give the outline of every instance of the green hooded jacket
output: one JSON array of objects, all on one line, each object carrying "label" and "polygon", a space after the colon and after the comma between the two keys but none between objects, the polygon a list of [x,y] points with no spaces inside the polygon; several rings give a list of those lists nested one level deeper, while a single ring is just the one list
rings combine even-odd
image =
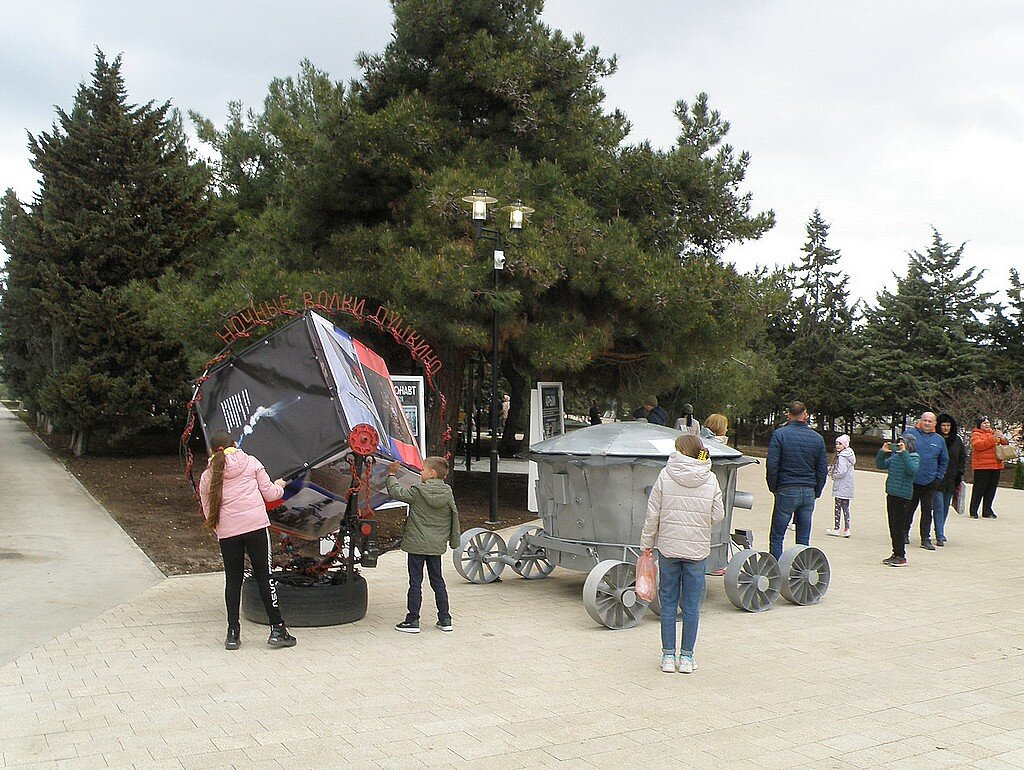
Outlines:
[{"label": "green hooded jacket", "polygon": [[407,488],[403,487],[394,476],[388,475],[387,480],[387,490],[389,497],[409,504],[409,514],[402,527],[402,550],[408,553],[431,556],[444,554],[448,545],[453,549],[459,547],[461,531],[458,513],[451,487],[440,479],[434,478]]}]

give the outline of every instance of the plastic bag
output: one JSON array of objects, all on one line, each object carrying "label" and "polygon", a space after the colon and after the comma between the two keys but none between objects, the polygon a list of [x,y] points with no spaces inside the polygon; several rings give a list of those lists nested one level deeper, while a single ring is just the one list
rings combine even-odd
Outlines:
[{"label": "plastic bag", "polygon": [[963,482],[957,483],[957,485],[953,493],[952,502],[952,506],[957,513],[962,515],[965,511],[967,507],[967,485]]},{"label": "plastic bag", "polygon": [[648,602],[654,599],[657,582],[657,566],[651,551],[646,549],[638,559],[636,565],[636,594],[639,599]]}]

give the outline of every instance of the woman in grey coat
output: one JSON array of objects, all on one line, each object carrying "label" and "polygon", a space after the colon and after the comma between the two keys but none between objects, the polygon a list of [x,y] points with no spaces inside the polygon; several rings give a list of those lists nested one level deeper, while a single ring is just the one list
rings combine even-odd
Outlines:
[{"label": "woman in grey coat", "polygon": [[835,441],[836,455],[829,472],[833,484],[834,508],[834,529],[828,530],[827,534],[834,536],[851,537],[851,523],[850,502],[854,495],[854,480],[855,454],[850,446],[850,436],[842,433]]}]

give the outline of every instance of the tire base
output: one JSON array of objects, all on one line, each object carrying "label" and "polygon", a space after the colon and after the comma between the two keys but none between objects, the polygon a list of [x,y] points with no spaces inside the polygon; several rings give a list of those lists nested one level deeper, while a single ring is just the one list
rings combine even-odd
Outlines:
[{"label": "tire base", "polygon": [[[367,583],[361,575],[356,575],[352,581],[311,585],[296,585],[274,575],[278,600],[284,621],[288,627],[315,627],[337,625],[358,621],[366,615],[368,602]],[[241,600],[241,614],[246,620],[264,625],[269,625],[269,619],[264,608],[257,584],[251,576],[246,576],[243,582]]]}]

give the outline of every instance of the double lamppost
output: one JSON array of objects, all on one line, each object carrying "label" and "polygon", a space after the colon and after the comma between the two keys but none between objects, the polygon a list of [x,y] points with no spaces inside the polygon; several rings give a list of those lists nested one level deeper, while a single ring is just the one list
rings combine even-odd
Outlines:
[{"label": "double lamppost", "polygon": [[[495,296],[492,314],[491,387],[490,422],[490,484],[491,490],[488,525],[499,524],[497,516],[498,474],[498,448],[497,439],[500,413],[499,384],[499,333],[497,300],[496,296],[499,285],[499,274],[505,267],[505,242],[503,232],[499,227],[486,227],[489,220],[489,207],[497,203],[497,199],[488,195],[487,190],[475,189],[472,195],[462,197],[463,201],[471,204],[475,240],[485,239],[494,242],[493,259],[493,285]],[[521,231],[526,220],[534,211],[519,200],[515,200],[509,205],[502,208],[509,213],[508,229],[513,232]]]}]

